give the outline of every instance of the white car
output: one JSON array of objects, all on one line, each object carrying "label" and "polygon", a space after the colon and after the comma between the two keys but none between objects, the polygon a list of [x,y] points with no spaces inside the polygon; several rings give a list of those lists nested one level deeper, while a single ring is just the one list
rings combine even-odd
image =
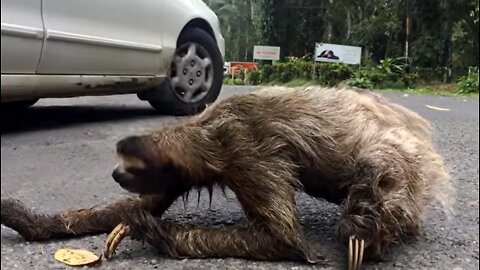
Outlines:
[{"label": "white car", "polygon": [[30,106],[40,98],[91,95],[106,95],[128,93],[138,93],[139,98],[147,101],[160,112],[168,114],[185,115],[197,113],[218,97],[223,82],[224,40],[220,32],[217,16],[200,0],[1,0],[1,106],[9,107]]}]

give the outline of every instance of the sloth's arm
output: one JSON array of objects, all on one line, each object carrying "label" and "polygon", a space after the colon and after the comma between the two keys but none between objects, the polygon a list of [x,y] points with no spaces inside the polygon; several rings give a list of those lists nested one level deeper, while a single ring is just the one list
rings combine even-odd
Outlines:
[{"label": "sloth's arm", "polygon": [[134,209],[144,209],[155,214],[161,214],[172,204],[164,198],[159,196],[146,196],[141,198],[135,197],[129,198],[115,202],[111,204],[84,209],[78,209],[50,215],[46,214],[36,213],[17,200],[11,199],[1,199],[1,223],[11,228],[19,233],[25,239],[31,241],[41,241],[58,238],[66,238],[80,235],[105,233],[109,232],[117,225],[121,222],[121,217]]}]

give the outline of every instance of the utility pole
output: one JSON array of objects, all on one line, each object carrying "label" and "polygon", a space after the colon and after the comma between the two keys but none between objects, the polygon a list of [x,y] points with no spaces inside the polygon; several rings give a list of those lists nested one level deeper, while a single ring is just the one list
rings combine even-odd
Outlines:
[{"label": "utility pole", "polygon": [[405,46],[405,60],[408,67],[409,49],[410,31],[410,26],[411,22],[409,4],[409,0],[405,0],[406,18],[405,25],[406,29]]},{"label": "utility pole", "polygon": [[[406,30],[405,45],[405,64],[406,64],[405,68],[405,72],[408,73],[410,72],[409,50],[410,30],[411,20],[410,15],[409,0],[405,0],[405,11],[406,17],[405,26]],[[406,87],[409,87],[409,82],[408,77],[404,82]]]}]

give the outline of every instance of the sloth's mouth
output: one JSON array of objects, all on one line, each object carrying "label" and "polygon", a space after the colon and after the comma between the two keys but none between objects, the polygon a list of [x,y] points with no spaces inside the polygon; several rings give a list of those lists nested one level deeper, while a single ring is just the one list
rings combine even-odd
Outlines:
[{"label": "sloth's mouth", "polygon": [[120,187],[129,192],[139,194],[143,194],[143,192],[139,190],[138,190],[136,186],[131,184],[130,182],[117,182],[120,186]]},{"label": "sloth's mouth", "polygon": [[138,188],[143,186],[142,185],[138,185],[137,181],[134,176],[128,173],[124,172],[119,172],[118,170],[114,170],[112,174],[112,177],[116,183],[117,183],[124,189],[130,192],[135,193],[143,193]]},{"label": "sloth's mouth", "polygon": [[132,182],[134,179],[133,175],[129,174],[131,173],[126,172],[123,170],[117,165],[114,169],[111,175],[115,182],[116,182],[122,186],[127,183]]}]

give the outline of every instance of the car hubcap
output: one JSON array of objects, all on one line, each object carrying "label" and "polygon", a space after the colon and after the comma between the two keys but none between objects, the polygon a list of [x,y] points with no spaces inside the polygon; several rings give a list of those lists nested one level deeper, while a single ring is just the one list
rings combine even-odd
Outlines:
[{"label": "car hubcap", "polygon": [[200,101],[206,96],[212,85],[213,81],[213,67],[211,57],[203,46],[195,43],[188,43],[181,46],[176,52],[172,66],[171,79],[172,88],[177,96],[183,101],[187,103],[194,103]]}]

